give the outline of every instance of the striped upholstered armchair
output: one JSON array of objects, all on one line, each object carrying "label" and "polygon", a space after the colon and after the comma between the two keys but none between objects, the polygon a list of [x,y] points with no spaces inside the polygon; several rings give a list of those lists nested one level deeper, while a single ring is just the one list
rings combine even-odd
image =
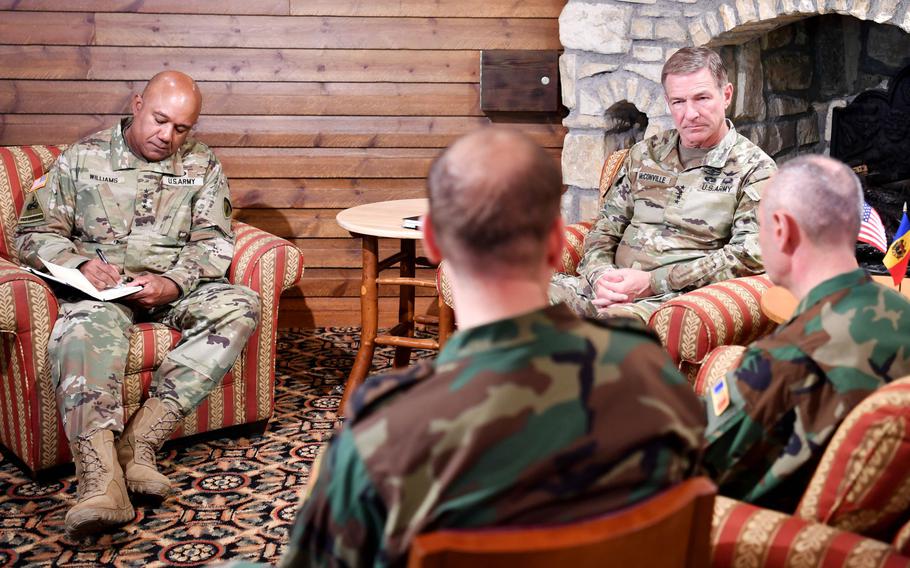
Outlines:
[{"label": "striped upholstered armchair", "polygon": [[[17,457],[31,473],[70,461],[69,448],[61,426],[50,375],[47,345],[57,316],[58,302],[43,280],[19,268],[13,239],[19,211],[23,202],[23,188],[27,188],[50,167],[62,148],[53,146],[0,147],[0,327],[0,443]],[[261,302],[261,322],[233,367],[220,384],[184,422],[174,434],[175,438],[237,425],[267,421],[272,414],[274,403],[274,375],[278,305],[281,292],[299,281],[304,268],[301,252],[288,242],[251,226],[234,221],[235,254],[228,276],[231,282],[248,286],[259,293]],[[127,420],[147,396],[152,374],[179,337],[179,332],[160,324],[143,323],[132,327],[129,356],[123,390]]]},{"label": "striped upholstered armchair", "polygon": [[823,456],[794,514],[789,515],[718,496],[715,502],[712,536],[713,567],[739,566],[764,567],[840,566],[910,567],[910,415],[910,376],[877,389],[852,410],[838,428]]}]

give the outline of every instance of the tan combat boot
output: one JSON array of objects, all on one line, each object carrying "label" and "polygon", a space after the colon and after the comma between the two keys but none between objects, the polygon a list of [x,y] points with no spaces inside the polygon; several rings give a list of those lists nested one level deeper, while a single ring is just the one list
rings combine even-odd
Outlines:
[{"label": "tan combat boot", "polygon": [[92,435],[78,437],[71,447],[77,474],[77,502],[65,515],[65,528],[69,537],[79,539],[101,529],[118,526],[128,522],[134,518],[134,510],[128,496],[121,467],[114,454],[114,435],[111,430],[96,430]]},{"label": "tan combat boot", "polygon": [[117,451],[119,462],[123,469],[128,489],[133,493],[158,499],[164,499],[170,491],[170,483],[167,477],[159,473],[156,464],[155,453],[170,436],[180,423],[181,417],[180,413],[157,398],[149,398],[131,419],[117,445]]}]

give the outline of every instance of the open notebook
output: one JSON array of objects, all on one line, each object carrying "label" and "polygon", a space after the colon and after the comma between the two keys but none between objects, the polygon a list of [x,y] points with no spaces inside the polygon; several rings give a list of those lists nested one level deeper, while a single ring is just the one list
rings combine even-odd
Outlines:
[{"label": "open notebook", "polygon": [[25,269],[43,278],[72,287],[98,300],[108,301],[126,296],[141,290],[142,286],[125,286],[121,284],[116,287],[100,291],[96,289],[78,269],[65,267],[40,259],[51,274],[46,273],[24,265]]}]

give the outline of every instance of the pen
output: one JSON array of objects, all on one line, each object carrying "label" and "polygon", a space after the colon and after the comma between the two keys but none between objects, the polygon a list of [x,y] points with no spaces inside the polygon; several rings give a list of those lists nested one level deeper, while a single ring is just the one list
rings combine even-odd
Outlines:
[{"label": "pen", "polygon": [[[106,256],[100,248],[96,249],[96,253],[100,260],[105,264],[110,264]],[[126,283],[132,282],[133,278],[129,276],[121,280]]]}]

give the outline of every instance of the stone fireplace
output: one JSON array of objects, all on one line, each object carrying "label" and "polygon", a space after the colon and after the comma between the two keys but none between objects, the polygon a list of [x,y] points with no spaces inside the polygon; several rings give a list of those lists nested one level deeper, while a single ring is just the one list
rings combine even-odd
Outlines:
[{"label": "stone fireplace", "polygon": [[[885,89],[910,58],[910,0],[732,0],[725,2],[714,0],[569,0],[560,17],[560,35],[565,51],[560,60],[562,99],[569,112],[563,123],[570,129],[563,148],[563,176],[568,187],[562,208],[569,222],[596,217],[600,168],[606,155],[660,129],[673,127],[660,85],[661,65],[673,51],[688,44],[714,46],[724,60],[736,92],[728,115],[739,130],[780,162],[801,153],[829,153],[833,115],[866,89]],[[887,225],[896,223],[881,212]]]}]

